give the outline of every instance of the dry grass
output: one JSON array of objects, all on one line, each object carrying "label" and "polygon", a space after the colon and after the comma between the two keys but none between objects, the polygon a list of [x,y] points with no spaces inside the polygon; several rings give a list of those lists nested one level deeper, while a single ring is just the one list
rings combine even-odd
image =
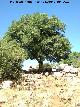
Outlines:
[{"label": "dry grass", "polygon": [[25,78],[22,83],[22,84],[17,87],[18,88],[6,89],[1,89],[0,92],[0,107],[80,107],[80,78],[78,77],[58,77],[56,78],[51,76],[45,77],[47,76],[43,76],[40,78],[36,78],[35,80],[35,77],[36,74],[32,77],[34,80],[35,81],[31,80],[31,82],[27,84],[27,82],[25,82]]}]

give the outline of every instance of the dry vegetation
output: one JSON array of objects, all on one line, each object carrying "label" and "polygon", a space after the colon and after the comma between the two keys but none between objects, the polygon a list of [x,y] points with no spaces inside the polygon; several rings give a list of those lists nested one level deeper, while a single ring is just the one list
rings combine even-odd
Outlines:
[{"label": "dry vegetation", "polygon": [[31,75],[30,74],[23,76],[23,77],[22,81],[20,85],[16,85],[18,86],[16,88],[6,89],[1,89],[0,92],[0,107],[80,107],[80,78],[79,74],[78,76],[72,76],[74,75],[68,76],[69,75],[61,77],[48,76],[46,77],[47,76],[42,76],[38,74],[37,76],[37,74]]}]

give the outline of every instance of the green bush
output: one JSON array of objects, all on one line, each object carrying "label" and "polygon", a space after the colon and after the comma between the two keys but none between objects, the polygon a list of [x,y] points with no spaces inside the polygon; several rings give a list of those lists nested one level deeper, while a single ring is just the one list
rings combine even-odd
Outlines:
[{"label": "green bush", "polygon": [[44,65],[43,63],[43,69],[46,68],[51,68],[51,65],[49,63],[45,63]]},{"label": "green bush", "polygon": [[6,62],[6,67],[3,63],[3,68],[0,74],[3,81],[4,80],[9,80],[7,79],[12,80],[18,81],[16,80],[20,79],[21,75],[21,65],[20,61],[18,61],[14,60],[16,61],[11,62],[13,61],[10,62]]},{"label": "green bush", "polygon": [[78,52],[73,52],[71,53],[70,53],[68,58],[64,60],[62,60],[62,62],[68,64],[69,65],[73,65],[73,66],[78,68],[79,66],[80,68],[80,53]]},{"label": "green bush", "polygon": [[4,40],[3,38],[0,42],[0,78],[2,78],[2,80],[8,79],[13,80],[17,80],[20,78],[21,72],[20,74],[21,70],[22,65],[21,65],[25,55],[24,54],[24,50],[20,48],[20,45],[14,41],[9,41],[5,38]]}]

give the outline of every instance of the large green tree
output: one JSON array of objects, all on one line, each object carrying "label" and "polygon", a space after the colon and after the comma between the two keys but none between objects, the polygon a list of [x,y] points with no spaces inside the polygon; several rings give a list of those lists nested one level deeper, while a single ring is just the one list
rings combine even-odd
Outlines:
[{"label": "large green tree", "polygon": [[37,60],[39,64],[39,68],[42,68],[43,64],[43,61],[46,59],[50,61],[55,61],[59,62],[62,59],[66,58],[67,54],[70,50],[71,49],[69,40],[64,36],[65,30],[65,24],[60,21],[62,20],[59,20],[56,16],[48,17],[48,15],[46,14],[34,13],[36,14],[29,15],[25,15],[21,17],[18,21],[13,21],[7,32],[5,37],[8,37],[9,41],[13,41],[14,40],[21,45],[19,46],[26,50],[24,51],[28,53],[28,57],[31,59],[35,59]]}]

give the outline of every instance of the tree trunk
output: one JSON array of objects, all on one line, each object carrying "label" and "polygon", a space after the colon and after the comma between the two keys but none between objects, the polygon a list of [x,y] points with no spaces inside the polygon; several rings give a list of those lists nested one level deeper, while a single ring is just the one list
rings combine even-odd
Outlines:
[{"label": "tree trunk", "polygon": [[39,69],[40,71],[43,70],[43,61],[39,61],[38,64],[39,62]]}]

